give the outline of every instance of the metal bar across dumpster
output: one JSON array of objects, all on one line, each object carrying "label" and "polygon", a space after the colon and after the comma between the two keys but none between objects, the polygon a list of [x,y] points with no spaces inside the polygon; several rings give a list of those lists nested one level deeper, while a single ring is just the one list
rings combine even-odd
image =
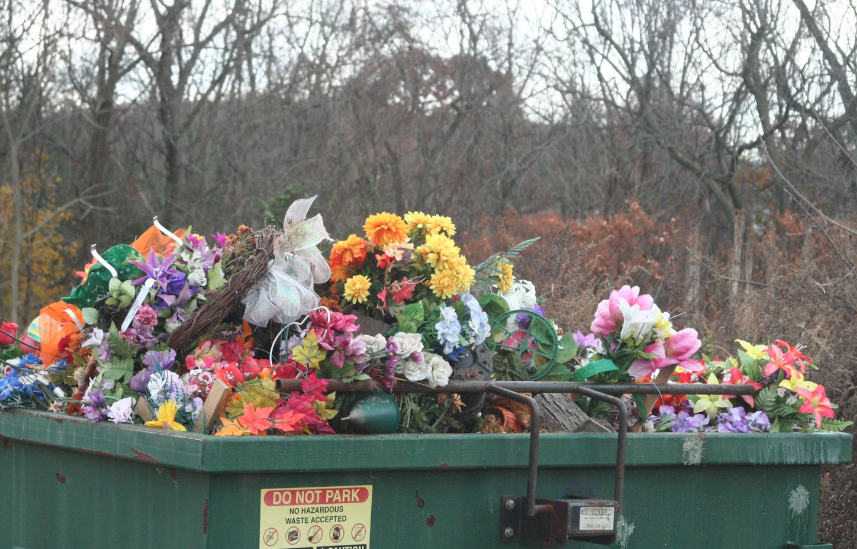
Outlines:
[{"label": "metal bar across dumpster", "polygon": [[[4,520],[0,522],[0,549],[82,549],[320,547],[309,538],[311,527],[329,547],[414,548],[526,548],[534,545],[502,543],[500,530],[501,496],[526,493],[529,435],[423,435],[254,437],[248,439],[168,432],[140,427],[90,423],[84,419],[36,411],[0,412],[0,481],[4,503]],[[770,549],[822,547],[817,540],[818,501],[821,466],[850,462],[852,442],[849,434],[658,434],[628,434],[623,513],[618,519],[617,548],[725,548]],[[538,498],[613,497],[617,436],[613,434],[542,434],[539,453]],[[331,492],[336,497],[364,498],[365,518],[341,517],[336,524],[264,524],[264,492],[313,487],[353,487],[350,491]],[[567,547],[599,547],[583,542],[569,541]]]}]

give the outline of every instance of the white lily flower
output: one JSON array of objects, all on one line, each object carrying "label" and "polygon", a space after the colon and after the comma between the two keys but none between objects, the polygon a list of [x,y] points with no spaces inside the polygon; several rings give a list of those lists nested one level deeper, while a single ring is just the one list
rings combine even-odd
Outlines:
[{"label": "white lily flower", "polygon": [[641,311],[639,305],[630,306],[628,302],[623,298],[619,298],[619,308],[623,315],[623,324],[620,336],[623,340],[631,338],[638,342],[647,339],[651,333],[660,316],[660,311],[651,309],[646,311]]}]

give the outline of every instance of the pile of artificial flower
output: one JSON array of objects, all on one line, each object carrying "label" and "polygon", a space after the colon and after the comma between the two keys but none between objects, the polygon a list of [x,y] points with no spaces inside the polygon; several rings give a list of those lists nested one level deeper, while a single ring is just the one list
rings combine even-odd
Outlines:
[{"label": "pile of artificial flower", "polygon": [[[190,346],[175,345],[177,331],[194,328],[194,317],[211,306],[256,256],[262,233],[241,225],[235,234],[206,237],[188,229],[172,233],[157,224],[132,244],[113,246],[78,273],[83,281],[67,298],[45,307],[23,335],[11,324],[0,325],[0,408],[38,408],[85,417],[95,422],[136,423],[159,429],[213,433],[222,436],[352,433],[346,416],[362,397],[358,392],[339,396],[327,390],[331,379],[347,383],[370,380],[387,387],[404,382],[439,387],[456,380],[676,381],[700,383],[699,395],[664,397],[651,415],[643,399],[629,399],[646,431],[694,431],[763,432],[843,428],[851,422],[836,421],[823,387],[806,380],[807,370],[816,367],[797,349],[780,341],[769,347],[749,345],[726,360],[696,359],[701,343],[695,329],[674,330],[669,316],[636,288],[625,286],[600,303],[589,333],[565,333],[545,316],[532,283],[514,278],[512,261],[530,242],[471,266],[454,241],[456,228],[449,217],[412,212],[403,217],[385,212],[367,217],[362,232],[334,242],[328,237],[320,215],[306,219],[312,200],[295,202],[275,233],[274,256],[263,276],[215,328],[193,336]],[[489,406],[480,395],[399,393],[394,404],[400,411],[399,432],[519,432],[530,420],[515,403],[492,401],[494,420],[479,413]],[[750,384],[758,391],[753,397],[705,396],[705,383]],[[590,415],[610,415],[610,410],[581,396],[576,403]],[[299,380],[300,391],[281,391],[285,380]],[[330,247],[326,257],[316,246]]]},{"label": "pile of artificial flower", "polygon": [[[4,324],[0,350],[5,370],[0,382],[0,407],[34,407],[83,416],[95,422],[140,423],[158,429],[208,431],[225,436],[272,434],[331,434],[349,429],[334,418],[355,400],[327,392],[330,378],[346,382],[374,380],[388,387],[403,381],[444,387],[457,374],[474,375],[458,365],[479,346],[510,356],[520,341],[505,342],[512,307],[537,308],[533,285],[513,280],[511,260],[522,248],[495,255],[476,267],[470,266],[453,239],[456,229],[450,218],[414,212],[403,217],[383,212],[367,218],[363,234],[332,243],[328,257],[318,262],[316,244],[328,240],[319,216],[305,220],[310,202],[299,206],[304,214],[287,213],[278,253],[278,280],[266,287],[264,279],[216,329],[197,338],[190,349],[170,348],[170,337],[235,277],[253,254],[259,233],[243,226],[233,235],[215,234],[209,239],[190,230],[173,232],[154,226],[131,245],[118,245],[99,255],[79,273],[83,282],[64,300],[44,308],[22,340],[15,325]],[[479,418],[465,425],[458,414],[464,404],[461,397],[401,396],[406,431],[478,430]],[[279,380],[301,380],[301,391],[279,392]],[[265,305],[298,302],[299,314],[287,314],[284,309]],[[525,358],[516,365],[525,372],[546,363]],[[552,325],[547,344],[559,348],[556,330]],[[525,304],[517,294],[527,284]]]},{"label": "pile of artificial flower", "polygon": [[[630,419],[632,424],[642,418],[644,429],[649,432],[749,432],[840,431],[853,423],[834,419],[836,406],[827,398],[825,388],[806,379],[808,372],[818,367],[798,348],[780,340],[769,346],[752,344],[738,339],[742,348],[726,359],[694,358],[702,346],[696,330],[688,328],[676,331],[667,313],[660,310],[650,295],[641,294],[638,287],[623,286],[599,304],[588,335],[578,332],[574,337],[580,348],[575,366],[574,380],[621,381],[699,384],[698,394],[664,396],[658,399],[653,416],[638,394],[630,404],[638,413]],[[757,390],[753,396],[706,395],[706,384],[749,385]],[[583,397],[577,401],[590,415],[604,414],[608,411]]]}]

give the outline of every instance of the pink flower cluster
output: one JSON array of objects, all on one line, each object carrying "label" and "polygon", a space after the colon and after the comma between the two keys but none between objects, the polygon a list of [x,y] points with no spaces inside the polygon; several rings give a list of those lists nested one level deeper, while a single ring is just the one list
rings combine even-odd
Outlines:
[{"label": "pink flower cluster", "polygon": [[653,297],[647,294],[639,295],[640,289],[638,286],[632,287],[626,285],[619,290],[612,290],[609,300],[604,300],[599,303],[594,320],[591,325],[591,331],[596,334],[607,335],[615,332],[624,319],[619,303],[620,298],[626,300],[630,306],[638,305],[641,311],[646,311],[651,309],[654,303]]},{"label": "pink flower cluster", "polygon": [[665,341],[657,340],[646,347],[643,352],[657,355],[661,358],[649,359],[639,359],[634,361],[628,371],[631,376],[637,379],[651,375],[654,371],[668,366],[675,365],[689,372],[700,373],[704,371],[704,367],[700,361],[690,358],[702,347],[696,330],[688,328],[676,333]]}]

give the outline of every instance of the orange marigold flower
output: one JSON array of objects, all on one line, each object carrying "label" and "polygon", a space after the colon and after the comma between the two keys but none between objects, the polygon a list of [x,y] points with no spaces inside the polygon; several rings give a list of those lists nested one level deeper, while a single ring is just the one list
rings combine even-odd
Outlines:
[{"label": "orange marigold flower", "polygon": [[241,224],[243,225],[240,225],[237,231],[239,236],[243,236],[243,235],[252,233],[253,231],[250,227],[246,227],[248,226]]},{"label": "orange marigold flower", "polygon": [[354,271],[339,264],[330,263],[331,271],[330,281],[334,282],[345,282],[352,275]]},{"label": "orange marigold flower", "polygon": [[367,255],[367,248],[366,241],[352,233],[346,240],[337,242],[333,245],[330,256],[330,264],[333,266],[339,266],[357,268],[361,267]]},{"label": "orange marigold flower", "polygon": [[321,297],[319,302],[320,306],[326,307],[328,309],[333,312],[342,310],[338,300],[333,298]]},{"label": "orange marigold flower", "polygon": [[407,241],[407,230],[406,225],[403,219],[397,215],[384,212],[384,213],[375,214],[367,218],[363,228],[369,241],[376,246],[384,246],[390,244],[398,244]]}]

